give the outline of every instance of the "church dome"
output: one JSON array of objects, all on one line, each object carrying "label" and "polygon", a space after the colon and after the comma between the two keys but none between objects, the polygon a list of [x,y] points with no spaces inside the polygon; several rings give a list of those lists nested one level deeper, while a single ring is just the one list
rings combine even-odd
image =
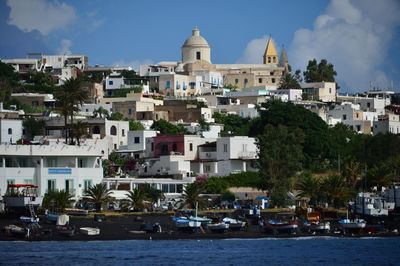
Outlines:
[{"label": "church dome", "polygon": [[184,43],[182,47],[200,47],[209,48],[209,45],[208,42],[200,35],[200,31],[197,27],[192,30],[192,36],[189,37]]}]

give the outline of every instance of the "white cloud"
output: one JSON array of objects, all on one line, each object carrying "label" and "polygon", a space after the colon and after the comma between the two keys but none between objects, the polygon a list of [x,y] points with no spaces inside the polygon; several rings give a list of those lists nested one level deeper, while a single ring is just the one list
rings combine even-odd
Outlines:
[{"label": "white cloud", "polygon": [[289,61],[293,68],[305,69],[309,60],[314,58],[318,60],[325,58],[333,64],[338,74],[337,78],[340,83],[345,84],[347,90],[354,91],[366,90],[371,82],[376,86],[383,88],[389,85],[390,78],[384,73],[383,66],[387,58],[393,35],[397,31],[400,24],[400,2],[393,0],[384,0],[377,2],[373,0],[332,0],[324,12],[316,18],[312,29],[300,29],[295,32],[289,53]]},{"label": "white cloud", "polygon": [[66,39],[62,39],[60,43],[60,47],[57,49],[57,53],[60,54],[72,54],[71,50],[72,42],[73,41]]},{"label": "white cloud", "polygon": [[262,36],[264,37],[251,40],[247,45],[243,54],[237,61],[237,63],[244,63],[242,64],[251,63],[260,63],[264,62],[262,57],[264,53],[269,35]]},{"label": "white cloud", "polygon": [[43,35],[47,35],[53,31],[64,28],[73,22],[76,18],[76,14],[74,8],[66,4],[57,1],[43,0],[31,0],[27,1],[15,0],[7,0],[7,4],[11,9],[7,23],[10,25],[14,25],[24,32],[30,32],[35,30],[39,31]]},{"label": "white cloud", "polygon": [[146,59],[142,60],[137,60],[129,61],[121,60],[117,61],[111,65],[115,66],[113,67],[131,67],[136,71],[138,71],[141,64],[142,65],[149,64],[153,64],[155,63],[151,60],[149,59]]}]

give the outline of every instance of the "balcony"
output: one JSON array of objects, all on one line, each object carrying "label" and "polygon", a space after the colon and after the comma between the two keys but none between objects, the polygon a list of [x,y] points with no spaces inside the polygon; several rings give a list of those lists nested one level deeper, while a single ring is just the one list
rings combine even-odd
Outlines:
[{"label": "balcony", "polygon": [[238,158],[246,160],[247,159],[257,159],[258,157],[257,152],[253,151],[243,151],[238,154]]},{"label": "balcony", "polygon": [[217,158],[217,152],[199,152],[199,159],[202,160],[216,160]]}]

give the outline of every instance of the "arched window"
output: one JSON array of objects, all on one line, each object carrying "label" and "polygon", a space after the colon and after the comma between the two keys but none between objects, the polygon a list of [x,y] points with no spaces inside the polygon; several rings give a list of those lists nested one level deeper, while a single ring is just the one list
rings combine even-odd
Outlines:
[{"label": "arched window", "polygon": [[95,134],[100,134],[100,130],[99,126],[94,126],[92,130],[92,133]]},{"label": "arched window", "polygon": [[8,128],[8,134],[11,135],[12,133],[12,128]]},{"label": "arched window", "polygon": [[112,135],[116,136],[117,134],[117,130],[115,126],[112,126],[110,129],[110,135]]}]

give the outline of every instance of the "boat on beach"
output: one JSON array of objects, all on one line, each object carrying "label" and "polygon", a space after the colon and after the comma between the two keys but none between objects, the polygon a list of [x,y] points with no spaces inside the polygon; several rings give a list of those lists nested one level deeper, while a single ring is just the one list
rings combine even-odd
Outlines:
[{"label": "boat on beach", "polygon": [[40,207],[43,201],[43,197],[39,196],[37,192],[38,186],[31,184],[8,184],[6,193],[3,197],[3,202],[5,203],[7,210],[22,211],[26,211],[27,206],[30,205],[35,208]]},{"label": "boat on beach", "polygon": [[215,223],[211,223],[207,225],[207,229],[211,232],[222,233],[227,232],[230,226],[230,225],[224,222],[219,222]]},{"label": "boat on beach", "polygon": [[98,235],[100,234],[100,230],[99,228],[87,227],[81,227],[79,230],[81,234],[88,235]]},{"label": "boat on beach", "polygon": [[347,218],[339,221],[339,225],[340,225],[342,229],[346,230],[347,229],[362,229],[366,227],[366,221],[363,219],[355,219],[351,220]]},{"label": "boat on beach", "polygon": [[276,218],[275,219],[271,219],[264,223],[264,229],[267,233],[278,234],[296,234],[299,228],[298,220],[291,214],[278,214]]},{"label": "boat on beach", "polygon": [[246,222],[239,220],[227,217],[225,217],[224,219],[223,217],[223,222],[227,224],[229,224],[229,230],[234,231],[238,231],[243,230],[246,226]]}]

